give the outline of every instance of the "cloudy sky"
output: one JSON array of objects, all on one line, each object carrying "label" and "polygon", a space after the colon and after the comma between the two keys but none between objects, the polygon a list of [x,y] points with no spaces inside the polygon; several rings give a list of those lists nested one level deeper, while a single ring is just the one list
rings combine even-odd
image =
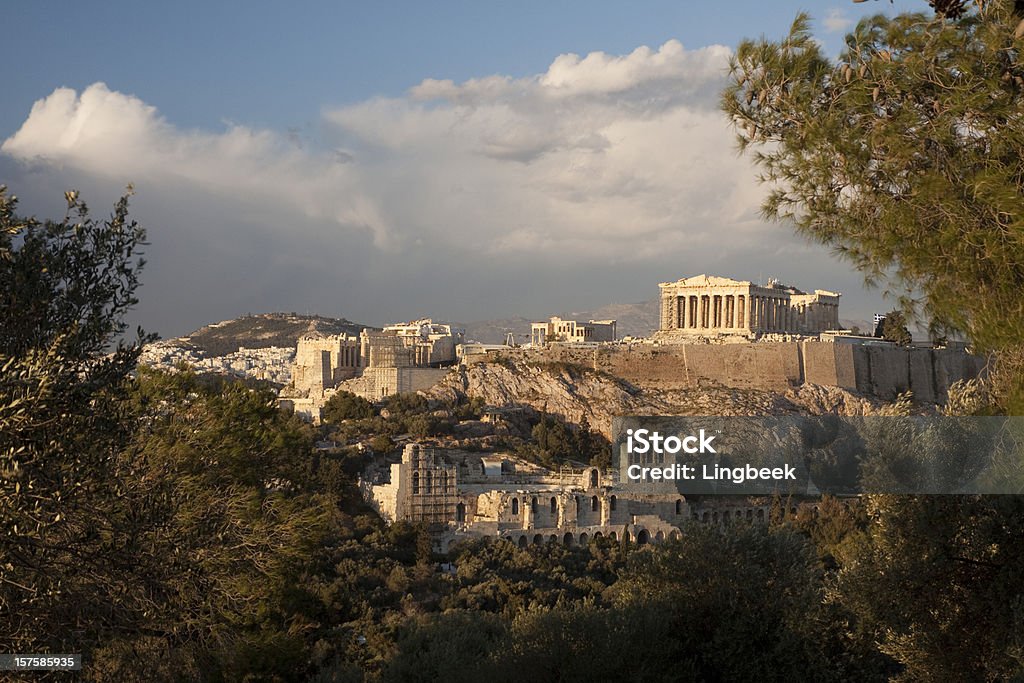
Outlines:
[{"label": "cloudy sky", "polygon": [[[782,226],[765,224],[757,215],[761,195],[751,163],[736,154],[732,135],[716,105],[730,52],[742,37],[782,36],[802,4],[789,1],[500,3],[469,0],[463,2],[315,3],[226,3],[212,10],[203,3],[108,3],[87,12],[73,3],[19,3],[5,11],[5,91],[0,110],[0,181],[21,198],[21,210],[41,217],[63,215],[63,190],[77,187],[96,213],[105,213],[128,183],[134,184],[133,214],[150,232],[137,322],[168,337],[245,313],[277,310],[320,313],[374,324],[423,316],[459,320],[545,314],[655,298],[658,282],[706,272],[744,279],[776,277],[805,288],[836,289],[844,293],[843,318],[866,318],[885,307],[879,293],[862,291],[858,274]],[[860,15],[890,9],[889,3],[854,3],[814,3],[815,33],[831,52]]]}]

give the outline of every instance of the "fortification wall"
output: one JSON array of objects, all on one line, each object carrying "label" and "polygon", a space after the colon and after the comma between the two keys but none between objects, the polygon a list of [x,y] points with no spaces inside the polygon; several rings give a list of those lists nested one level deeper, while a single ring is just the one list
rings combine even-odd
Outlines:
[{"label": "fortification wall", "polygon": [[[532,363],[573,363],[611,374],[638,386],[661,389],[682,389],[712,386],[780,391],[806,383],[835,386],[888,400],[905,391],[913,391],[916,400],[924,402],[943,402],[950,385],[956,380],[977,377],[983,369],[984,359],[951,349],[906,348],[878,345],[861,345],[807,340],[801,341],[715,344],[684,344],[662,345],[642,344],[604,345],[593,347],[551,345],[543,348],[518,350],[511,353]],[[468,363],[484,358],[469,356]]]}]

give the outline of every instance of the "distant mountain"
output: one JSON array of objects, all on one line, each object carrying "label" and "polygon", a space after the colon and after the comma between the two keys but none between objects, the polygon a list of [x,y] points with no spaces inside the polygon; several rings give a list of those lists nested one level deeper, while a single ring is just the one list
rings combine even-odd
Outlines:
[{"label": "distant mountain", "polygon": [[206,357],[219,357],[235,352],[241,347],[252,349],[274,347],[295,347],[298,338],[308,333],[315,332],[330,335],[345,333],[357,336],[363,328],[378,329],[347,320],[311,315],[300,315],[292,313],[269,313],[243,316],[239,318],[209,325],[178,339],[180,343],[196,349]]},{"label": "distant mountain", "polygon": [[[559,317],[581,321],[613,319],[617,321],[617,332],[619,337],[630,336],[648,336],[659,327],[659,304],[657,299],[633,304],[610,304],[590,311],[558,313]],[[518,343],[528,342],[530,337],[530,323],[548,319],[550,315],[538,316],[532,319],[519,317],[478,321],[461,324],[466,330],[466,339],[495,344],[504,342],[507,334],[512,331]]]}]

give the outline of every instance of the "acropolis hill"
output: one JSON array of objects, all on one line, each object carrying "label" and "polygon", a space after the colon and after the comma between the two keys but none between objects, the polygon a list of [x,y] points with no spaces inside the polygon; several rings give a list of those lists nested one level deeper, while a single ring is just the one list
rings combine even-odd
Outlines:
[{"label": "acropolis hill", "polygon": [[[337,391],[348,391],[375,401],[397,392],[477,392],[500,405],[521,402],[542,405],[548,390],[538,376],[527,382],[527,368],[548,366],[583,369],[614,381],[593,391],[642,395],[644,400],[610,400],[622,411],[672,412],[671,404],[656,398],[656,392],[719,389],[783,393],[805,386],[833,387],[868,399],[889,400],[908,390],[919,403],[942,403],[952,383],[979,375],[984,361],[967,353],[962,345],[900,347],[880,339],[854,335],[840,328],[839,293],[820,289],[809,293],[771,279],[763,285],[711,275],[698,275],[660,284],[660,327],[649,337],[617,339],[616,320],[568,320],[557,317],[534,323],[526,344],[519,345],[511,335],[505,344],[479,344],[466,339],[463,328],[426,319],[373,328],[344,321],[334,330],[320,318],[306,320],[292,315],[251,316],[249,325],[220,323],[185,339],[159,343],[146,357],[147,362],[167,367],[182,361],[204,370],[266,379],[283,384],[281,403],[317,422],[323,404]],[[235,327],[261,329],[289,324],[292,347],[261,349],[242,348],[221,359],[196,351],[194,339]],[[579,397],[583,403],[603,400],[596,395]],[[236,350],[240,346],[221,339],[220,346]],[[486,368],[513,368],[513,372],[493,372]],[[599,423],[605,423],[606,414],[594,414]],[[572,408],[578,417],[589,411]],[[523,399],[533,391],[536,400]]]}]

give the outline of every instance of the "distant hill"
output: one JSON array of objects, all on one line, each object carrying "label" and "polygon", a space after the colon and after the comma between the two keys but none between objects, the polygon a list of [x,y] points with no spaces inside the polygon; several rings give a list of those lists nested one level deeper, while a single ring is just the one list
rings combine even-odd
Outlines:
[{"label": "distant hill", "polygon": [[[630,336],[648,336],[659,327],[659,305],[657,299],[633,304],[611,304],[589,311],[556,313],[559,317],[583,321],[613,319],[617,321],[617,332],[619,337]],[[483,343],[503,343],[507,333],[512,332],[519,343],[528,342],[530,337],[530,323],[549,319],[552,314],[538,316],[532,319],[519,317],[478,321],[462,324],[466,329],[466,338]]]},{"label": "distant hill", "polygon": [[356,335],[364,328],[377,329],[347,320],[311,315],[300,315],[292,313],[270,313],[250,315],[209,325],[179,339],[181,344],[193,347],[207,357],[219,357],[236,351],[240,348],[294,347],[298,338],[310,332],[317,332],[327,335],[346,333]]}]

